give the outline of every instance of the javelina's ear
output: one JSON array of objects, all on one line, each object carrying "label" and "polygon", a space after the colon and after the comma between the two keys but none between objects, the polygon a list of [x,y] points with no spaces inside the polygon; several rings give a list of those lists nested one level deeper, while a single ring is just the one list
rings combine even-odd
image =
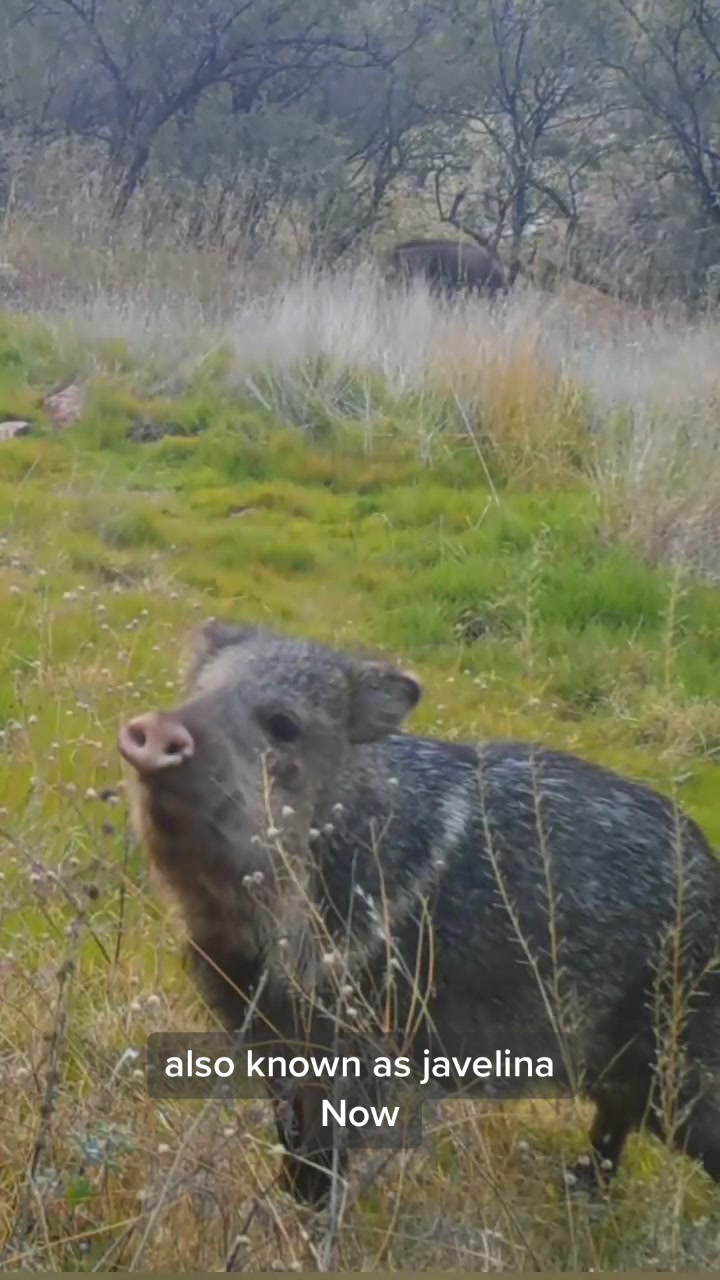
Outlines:
[{"label": "javelina's ear", "polygon": [[255,634],[257,629],[250,624],[231,624],[212,619],[199,626],[192,635],[186,681],[192,684],[209,660],[222,649],[234,644],[240,644]]},{"label": "javelina's ear", "polygon": [[422,686],[415,676],[388,663],[368,661],[357,664],[353,673],[348,735],[352,743],[365,743],[379,740],[396,731],[407,715],[415,708],[422,696]]}]

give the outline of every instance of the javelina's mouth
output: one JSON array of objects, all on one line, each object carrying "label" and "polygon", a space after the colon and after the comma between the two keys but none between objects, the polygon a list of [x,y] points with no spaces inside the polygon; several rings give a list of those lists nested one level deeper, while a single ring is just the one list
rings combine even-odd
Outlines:
[{"label": "javelina's mouth", "polygon": [[122,756],[135,770],[140,777],[145,779],[164,774],[168,769],[178,767],[193,756],[195,749],[194,738],[177,717],[162,712],[150,712],[133,719],[122,726],[118,735],[118,748]]}]

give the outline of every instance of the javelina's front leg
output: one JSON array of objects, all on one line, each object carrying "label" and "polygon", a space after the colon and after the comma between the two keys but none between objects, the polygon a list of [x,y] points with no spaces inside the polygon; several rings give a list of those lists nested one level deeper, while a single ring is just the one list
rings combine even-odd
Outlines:
[{"label": "javelina's front leg", "polygon": [[347,1151],[339,1147],[335,1163],[332,1128],[322,1124],[323,1101],[331,1097],[326,1085],[318,1081],[311,1083],[297,1083],[283,1089],[282,1094],[275,1088],[273,1100],[276,1127],[280,1141],[286,1150],[282,1165],[282,1181],[284,1188],[298,1200],[322,1209],[331,1191],[333,1163],[341,1177],[347,1169]]}]

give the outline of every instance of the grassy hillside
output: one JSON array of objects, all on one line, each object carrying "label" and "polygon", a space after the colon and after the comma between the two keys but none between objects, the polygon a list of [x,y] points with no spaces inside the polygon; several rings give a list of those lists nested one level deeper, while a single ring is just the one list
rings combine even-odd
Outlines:
[{"label": "grassy hillside", "polygon": [[[514,318],[467,320],[453,339],[452,321],[417,307],[383,344],[379,319],[340,299],[332,318],[287,297],[269,314],[242,317],[224,334],[168,327],[168,311],[140,330],[135,312],[112,305],[54,321],[0,316],[0,418],[32,418],[30,436],[0,442],[0,1142],[0,1239],[13,1239],[6,1266],[73,1270],[120,1266],[178,1270],[315,1268],[327,1258],[325,1227],[267,1189],[278,1167],[264,1107],[201,1109],[149,1100],[133,1055],[151,1030],[204,1028],[209,1023],[179,968],[180,927],[127,833],[116,733],[122,715],[176,697],[186,637],[201,617],[256,618],[340,645],[371,646],[413,666],[423,678],[426,696],[411,724],[446,737],[527,736],[610,764],[677,796],[720,847],[717,758],[720,747],[720,591],[715,585],[716,387],[669,377],[675,401],[648,369],[690,368],[713,335],[659,333],[630,378],[623,343],[573,345],[580,319],[558,311],[551,337],[564,356],[557,360],[531,299]],[[567,1193],[561,1167],[584,1148],[585,1113],[575,1105],[484,1107],[449,1104],[418,1152],[373,1174],[373,1157],[358,1162],[359,1196],[332,1243],[332,1263],[348,1268],[534,1270],[716,1267],[720,1259],[718,1194],[691,1164],[635,1138],[608,1207],[595,1210]],[[79,422],[59,431],[42,408],[46,391],[72,377],[83,382],[88,397]]]}]

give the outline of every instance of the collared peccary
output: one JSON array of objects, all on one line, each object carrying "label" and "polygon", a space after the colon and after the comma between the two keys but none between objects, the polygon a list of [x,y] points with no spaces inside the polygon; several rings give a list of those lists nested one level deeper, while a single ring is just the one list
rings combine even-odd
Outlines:
[{"label": "collared peccary", "polygon": [[480,245],[458,240],[432,239],[419,239],[396,245],[389,255],[388,279],[392,282],[408,282],[421,278],[427,282],[432,292],[455,292],[465,289],[493,296],[507,290],[506,274],[496,255]]},{"label": "collared peccary", "polygon": [[[334,1031],[330,996],[320,1016],[338,955],[344,956],[343,982],[384,1020],[392,988],[392,1027],[417,1029],[411,1052],[475,1057],[491,1048],[552,1058],[562,1085],[596,1104],[589,1153],[578,1165],[600,1183],[613,1174],[629,1132],[642,1126],[697,1158],[713,1178],[720,1179],[720,1111],[712,1077],[720,1062],[720,986],[713,962],[719,949],[720,867],[700,829],[662,795],[571,755],[512,741],[464,745],[407,734],[401,726],[422,695],[419,680],[385,660],[347,654],[263,628],[212,622],[200,629],[181,707],[139,715],[120,728],[119,750],[132,767],[130,793],[135,826],[182,908],[191,940],[197,982],[229,1030],[241,1026],[252,995],[263,989],[256,1008],[279,1045],[296,1041],[304,1016],[326,1046]],[[300,1081],[292,1093],[292,1126],[279,1120],[286,1180],[297,1197],[320,1203],[328,1189],[333,1150],[320,1119],[320,1091]],[[516,1097],[522,1085],[512,1079],[505,1092]]]}]

